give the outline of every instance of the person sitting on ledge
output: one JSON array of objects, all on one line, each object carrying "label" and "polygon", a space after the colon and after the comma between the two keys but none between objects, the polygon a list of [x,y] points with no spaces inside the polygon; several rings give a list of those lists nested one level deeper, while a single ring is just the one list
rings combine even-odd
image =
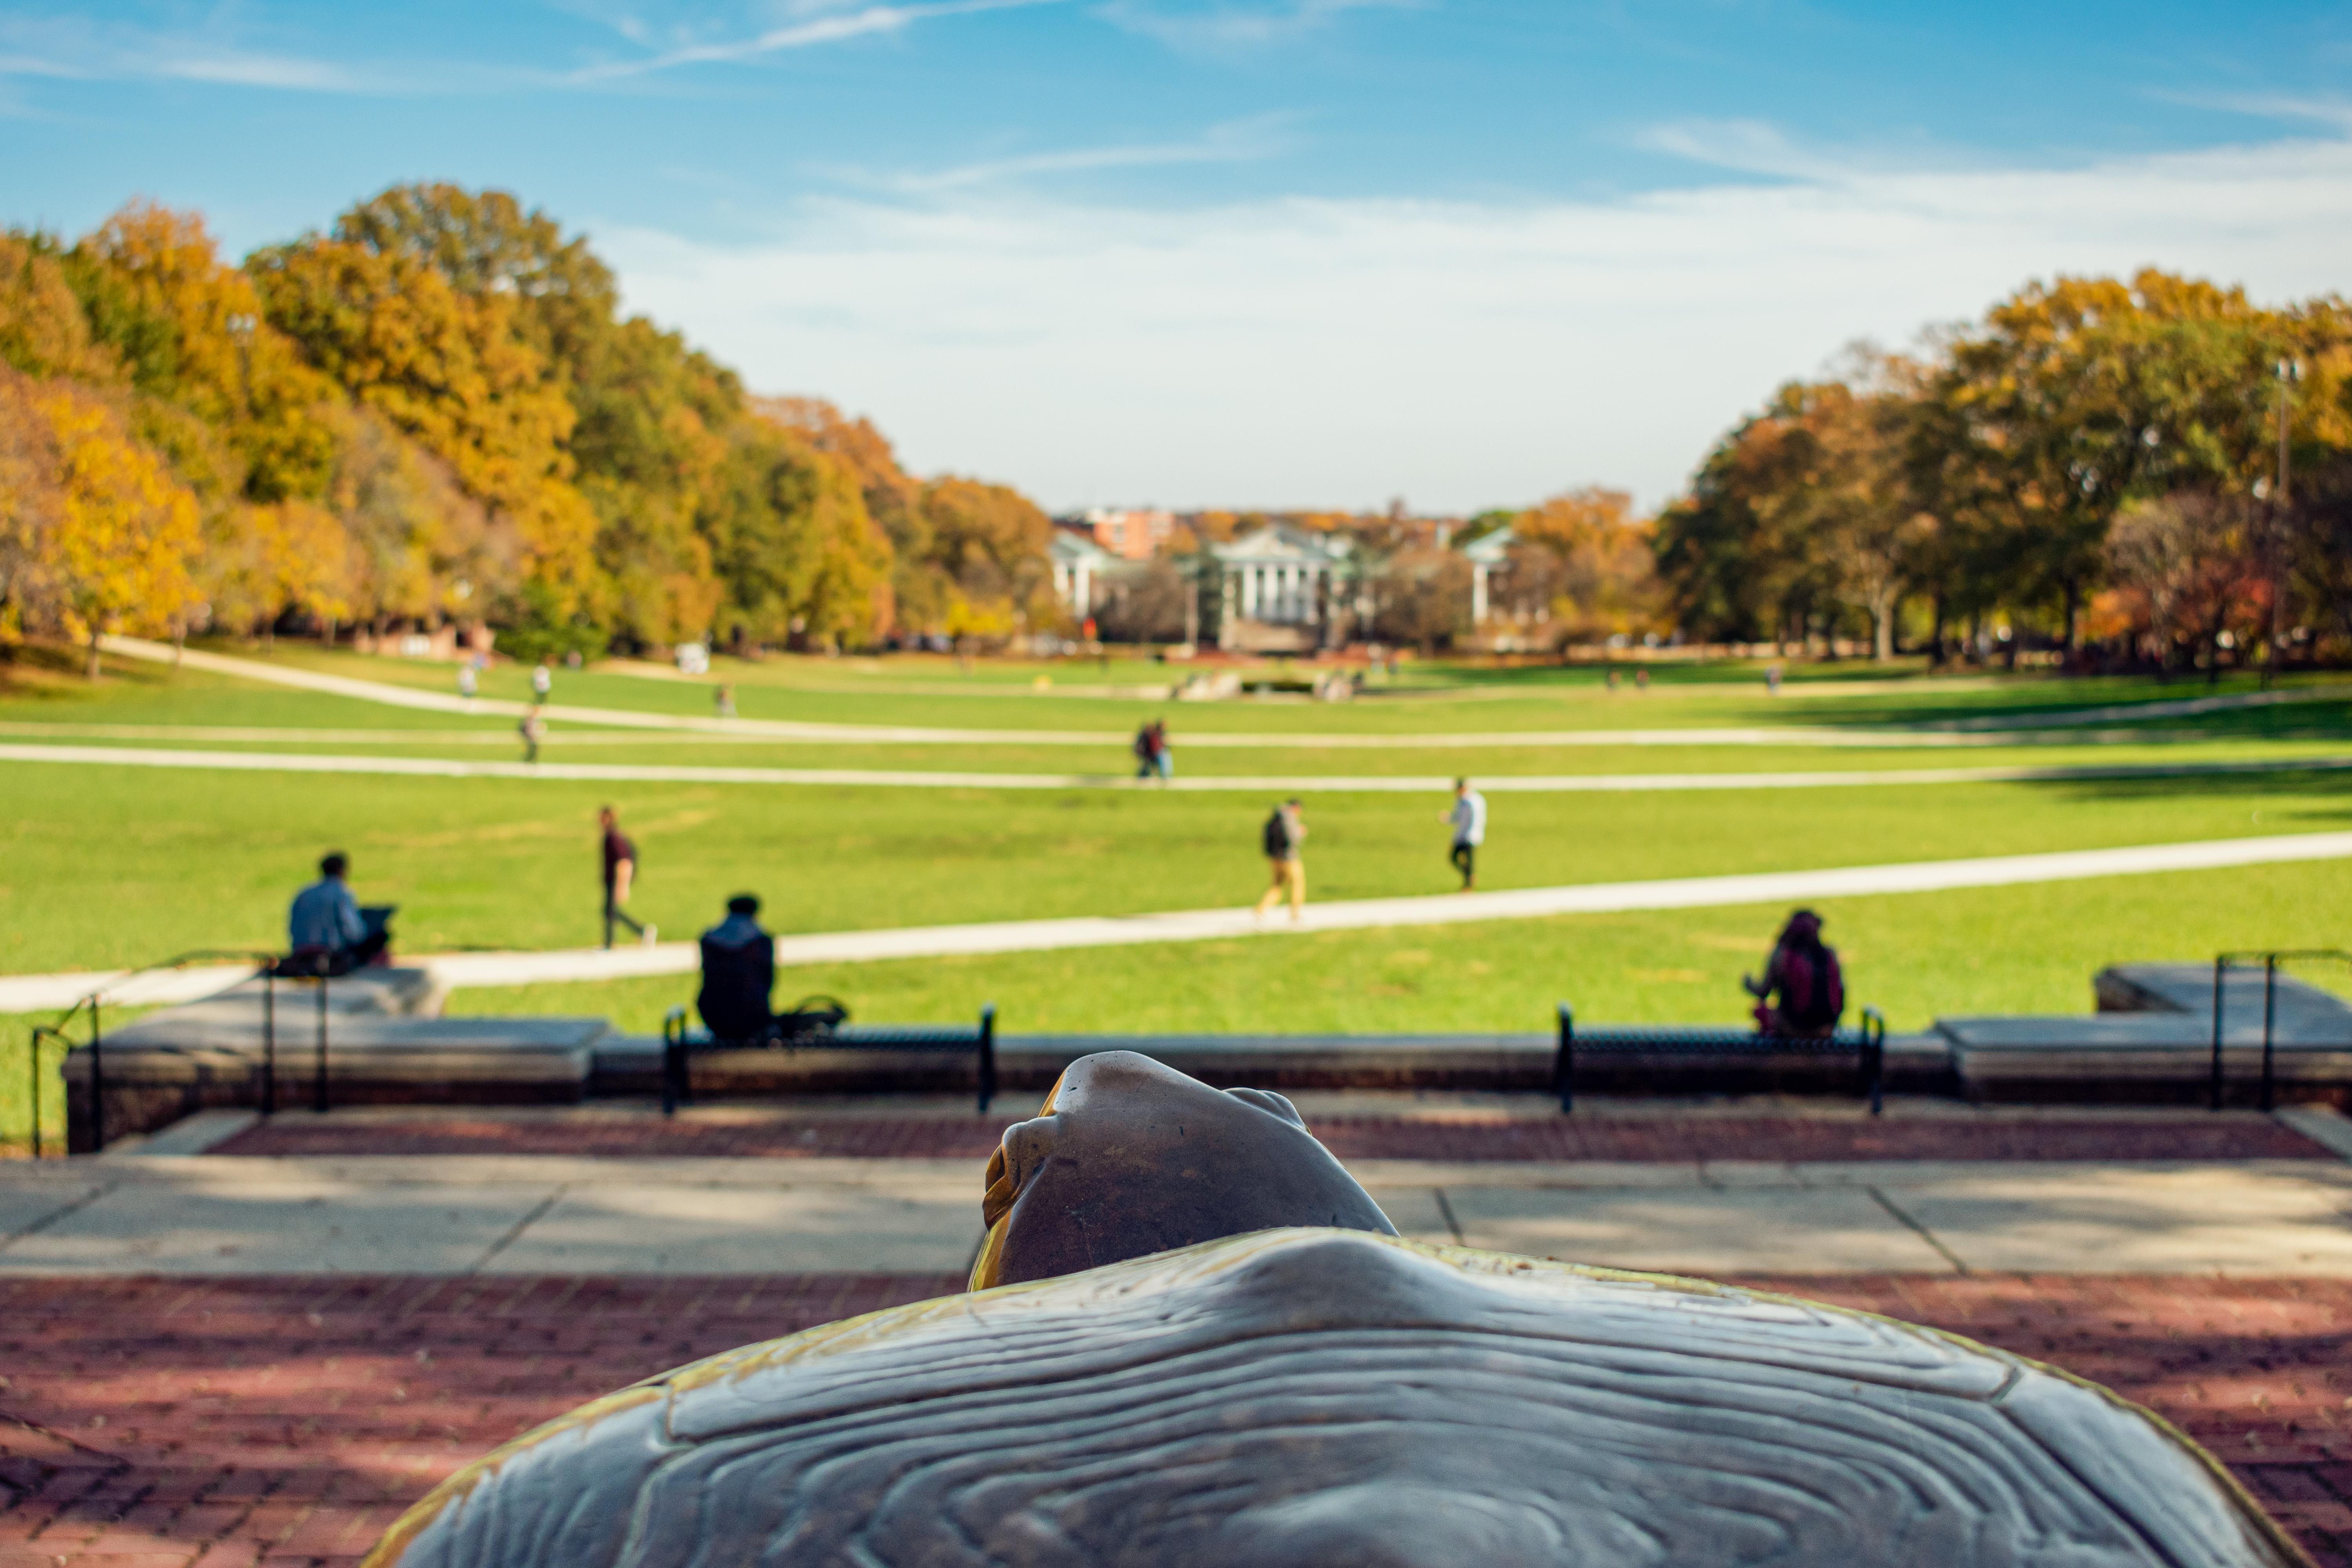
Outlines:
[{"label": "person sitting on ledge", "polygon": [[[1768,1036],[1820,1039],[1834,1033],[1844,1005],[1842,974],[1836,952],[1821,941],[1822,918],[1808,909],[1794,911],[1779,938],[1761,981],[1742,975],[1742,987],[1759,999],[1752,1011],[1760,1033]],[[1772,1006],[1769,1000],[1777,990],[1780,1005]]]},{"label": "person sitting on ledge", "polygon": [[771,997],[774,977],[774,939],[756,921],[761,900],[745,893],[729,899],[727,919],[700,936],[701,984],[696,999],[697,1009],[714,1039],[729,1042],[755,1042],[766,1039],[775,1030]]},{"label": "person sitting on ledge", "polygon": [[328,972],[340,974],[372,962],[386,948],[390,934],[380,922],[372,922],[363,916],[345,879],[349,861],[341,851],[330,852],[320,862],[320,879],[302,889],[292,900],[288,921],[291,957],[322,962]]}]

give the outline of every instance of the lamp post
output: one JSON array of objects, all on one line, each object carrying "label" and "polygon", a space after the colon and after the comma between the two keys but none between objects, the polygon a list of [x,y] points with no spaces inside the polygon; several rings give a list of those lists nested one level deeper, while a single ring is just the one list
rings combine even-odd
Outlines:
[{"label": "lamp post", "polygon": [[2266,690],[2271,685],[2280,654],[2286,582],[2284,566],[2290,501],[2290,426],[2294,385],[2301,377],[2303,367],[2298,360],[2284,356],[2276,363],[2275,373],[2280,388],[2277,405],[2276,461],[2270,548],[2272,562],[2272,625],[2260,682]]}]

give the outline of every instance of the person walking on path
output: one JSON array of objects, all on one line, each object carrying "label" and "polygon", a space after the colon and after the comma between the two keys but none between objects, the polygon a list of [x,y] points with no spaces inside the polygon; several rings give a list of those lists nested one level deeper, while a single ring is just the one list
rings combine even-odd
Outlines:
[{"label": "person walking on path", "polygon": [[1153,727],[1149,721],[1139,728],[1130,748],[1138,764],[1136,777],[1139,781],[1153,776],[1156,771],[1153,754]]},{"label": "person walking on path", "polygon": [[551,694],[552,679],[551,667],[546,659],[542,658],[534,667],[531,676],[531,687],[537,702],[544,703]]},{"label": "person walking on path", "polygon": [[628,900],[638,858],[633,842],[620,832],[614,809],[608,805],[600,809],[604,898],[604,945],[608,951],[614,944],[614,928],[616,922],[629,928],[646,947],[656,945],[658,928],[636,921],[623,907]]},{"label": "person walking on path", "polygon": [[1450,861],[1462,877],[1461,891],[1470,891],[1475,884],[1475,863],[1476,848],[1483,844],[1488,806],[1482,794],[1470,787],[1466,779],[1456,778],[1454,805],[1440,818],[1454,827]]},{"label": "person walking on path", "polygon": [[1145,747],[1144,758],[1149,773],[1156,776],[1164,784],[1172,781],[1172,753],[1164,720],[1155,719],[1149,723],[1143,732]]},{"label": "person walking on path", "polygon": [[539,759],[540,745],[546,736],[547,729],[540,706],[534,702],[518,724],[518,732],[521,739],[525,749],[524,762],[528,764],[536,763]]},{"label": "person walking on path", "polygon": [[478,679],[476,668],[471,660],[461,663],[457,675],[457,685],[460,696],[468,702],[474,701],[478,693]]},{"label": "person walking on path", "polygon": [[1262,921],[1275,908],[1287,889],[1294,925],[1302,921],[1305,887],[1303,843],[1307,834],[1300,800],[1294,796],[1275,808],[1263,828],[1263,846],[1271,871],[1271,884],[1254,910],[1255,916]]}]

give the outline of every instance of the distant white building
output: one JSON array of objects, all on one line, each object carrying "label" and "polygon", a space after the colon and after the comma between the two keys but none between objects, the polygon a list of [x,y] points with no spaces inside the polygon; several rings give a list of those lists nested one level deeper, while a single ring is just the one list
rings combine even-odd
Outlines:
[{"label": "distant white building", "polygon": [[1121,559],[1106,550],[1087,533],[1069,526],[1057,526],[1048,545],[1054,588],[1057,599],[1075,618],[1083,619],[1093,612],[1097,585]]},{"label": "distant white building", "polygon": [[1490,578],[1493,574],[1507,570],[1509,547],[1517,542],[1513,528],[1507,525],[1460,547],[1460,552],[1471,565],[1473,574],[1472,600],[1472,624],[1474,627],[1484,623],[1488,616]]},{"label": "distant white building", "polygon": [[1223,576],[1219,646],[1250,651],[1307,651],[1336,644],[1344,632],[1349,616],[1357,610],[1353,541],[1277,521],[1211,548]]}]

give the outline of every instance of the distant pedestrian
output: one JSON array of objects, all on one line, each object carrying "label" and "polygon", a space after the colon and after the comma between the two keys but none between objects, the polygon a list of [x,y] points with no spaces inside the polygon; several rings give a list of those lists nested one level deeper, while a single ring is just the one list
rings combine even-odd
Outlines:
[{"label": "distant pedestrian", "polygon": [[609,805],[600,808],[599,822],[602,832],[601,852],[604,892],[604,945],[608,951],[613,945],[614,923],[627,926],[647,948],[656,944],[658,928],[636,921],[624,908],[630,895],[637,865],[637,853],[632,841],[620,832],[614,810]]},{"label": "distant pedestrian", "polygon": [[530,678],[531,687],[535,699],[540,702],[544,703],[551,694],[552,679],[551,668],[547,659],[543,658],[534,666]]},{"label": "distant pedestrian", "polygon": [[1636,668],[1634,682],[1637,690],[1645,691],[1650,688],[1651,677],[1647,666]]},{"label": "distant pedestrian", "polygon": [[1305,887],[1303,844],[1307,834],[1301,802],[1294,796],[1275,808],[1262,830],[1263,847],[1271,870],[1271,884],[1254,910],[1255,915],[1261,920],[1274,909],[1287,889],[1294,925],[1302,921]]},{"label": "distant pedestrian", "polygon": [[1139,727],[1129,747],[1137,763],[1136,778],[1139,780],[1153,776],[1156,769],[1152,755],[1153,736],[1151,724],[1148,721]]},{"label": "distant pedestrian", "polygon": [[716,688],[715,703],[717,717],[723,719],[733,719],[737,712],[731,685],[720,684]]},{"label": "distant pedestrian", "polygon": [[1605,680],[1606,688],[1612,692],[1618,689],[1620,685],[1620,671],[1612,666],[1607,669]]},{"label": "distant pedestrian", "polygon": [[1783,678],[1783,672],[1781,665],[1776,662],[1767,667],[1765,677],[1769,696],[1777,697],[1780,693]]},{"label": "distant pedestrian", "polygon": [[1471,787],[1465,779],[1456,779],[1454,805],[1441,818],[1454,828],[1449,859],[1462,878],[1461,891],[1470,891],[1475,884],[1475,864],[1476,848],[1483,844],[1488,810],[1483,795]]},{"label": "distant pedestrian", "polygon": [[469,702],[476,699],[478,692],[478,680],[476,669],[469,660],[461,664],[457,676],[457,686],[460,697]]},{"label": "distant pedestrian", "polygon": [[1150,742],[1150,760],[1159,777],[1163,784],[1171,782],[1173,770],[1172,751],[1164,720],[1154,719],[1149,728]]},{"label": "distant pedestrian", "polygon": [[533,703],[518,724],[518,731],[525,749],[523,760],[528,765],[538,763],[540,747],[547,733],[547,727],[539,704]]}]

